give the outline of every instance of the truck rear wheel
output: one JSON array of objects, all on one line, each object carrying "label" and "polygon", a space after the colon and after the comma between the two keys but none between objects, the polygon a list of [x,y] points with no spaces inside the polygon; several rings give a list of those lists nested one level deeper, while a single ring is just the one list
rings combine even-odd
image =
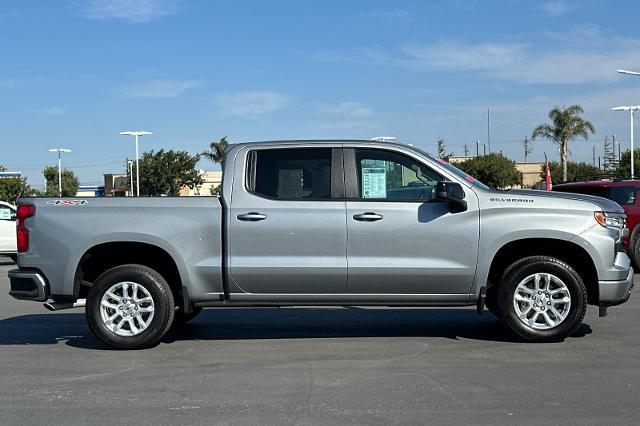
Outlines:
[{"label": "truck rear wheel", "polygon": [[172,324],[175,306],[170,287],[162,276],[152,269],[145,266],[129,264],[113,268],[102,274],[95,282],[88,292],[85,313],[89,326],[98,339],[110,346],[122,349],[136,349],[149,347],[157,344]]},{"label": "truck rear wheel", "polygon": [[506,270],[501,284],[498,302],[499,304],[500,318],[507,328],[517,336],[529,342],[551,342],[560,341],[573,334],[581,324],[586,312],[587,292],[580,275],[568,264],[555,258],[544,256],[532,256],[517,261]]}]

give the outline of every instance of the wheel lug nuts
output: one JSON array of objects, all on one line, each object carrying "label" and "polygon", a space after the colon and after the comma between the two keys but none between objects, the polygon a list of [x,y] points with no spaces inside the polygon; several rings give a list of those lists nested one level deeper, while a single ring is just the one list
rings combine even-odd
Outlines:
[{"label": "wheel lug nuts", "polygon": [[121,310],[124,308],[121,306],[118,308]]},{"label": "wheel lug nuts", "polygon": [[548,300],[547,305],[551,305],[551,301],[549,301]]},{"label": "wheel lug nuts", "polygon": [[541,296],[542,292],[543,291],[538,291],[538,295],[539,293]]},{"label": "wheel lug nuts", "polygon": [[125,313],[122,315],[125,317],[128,315]]}]

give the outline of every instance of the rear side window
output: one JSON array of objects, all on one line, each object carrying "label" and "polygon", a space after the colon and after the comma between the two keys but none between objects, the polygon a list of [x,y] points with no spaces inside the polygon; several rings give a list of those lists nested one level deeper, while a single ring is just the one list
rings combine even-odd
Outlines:
[{"label": "rear side window", "polygon": [[286,200],[325,199],[331,199],[331,148],[325,149],[290,149],[258,150],[251,153],[254,157],[253,168],[253,179],[250,178],[250,190],[255,193],[270,198]]},{"label": "rear side window", "polygon": [[618,186],[611,188],[612,200],[616,202],[620,205],[632,205],[636,203],[636,198],[637,188],[633,186]]}]

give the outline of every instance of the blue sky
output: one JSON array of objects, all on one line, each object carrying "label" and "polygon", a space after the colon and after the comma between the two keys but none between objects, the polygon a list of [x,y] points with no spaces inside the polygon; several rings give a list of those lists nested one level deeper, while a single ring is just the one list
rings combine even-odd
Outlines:
[{"label": "blue sky", "polygon": [[[226,135],[232,141],[304,138],[366,138],[388,134],[435,152],[435,140],[442,136],[449,150],[461,155],[466,142],[474,152],[476,140],[487,142],[486,113],[490,107],[492,148],[522,162],[522,140],[536,124],[546,121],[550,107],[580,103],[598,131],[588,142],[576,141],[571,146],[572,160],[591,161],[593,145],[601,151],[605,134],[616,134],[624,149],[629,146],[629,115],[609,110],[613,106],[640,103],[640,77],[617,75],[616,68],[640,69],[640,3],[591,0],[557,1],[484,1],[476,0],[422,1],[305,1],[89,0],[29,1],[2,3],[0,16],[0,163],[12,170],[23,170],[33,186],[42,187],[41,168],[56,161],[47,148],[60,146],[74,150],[63,161],[80,176],[82,184],[100,183],[103,173],[124,171],[124,159],[134,155],[133,141],[118,135],[121,130],[143,129],[155,132],[142,140],[142,149],[181,149],[196,153],[206,148],[209,142]],[[554,160],[558,152],[548,141],[535,143],[532,160],[542,160],[544,151]],[[203,160],[201,168],[215,168]]]}]

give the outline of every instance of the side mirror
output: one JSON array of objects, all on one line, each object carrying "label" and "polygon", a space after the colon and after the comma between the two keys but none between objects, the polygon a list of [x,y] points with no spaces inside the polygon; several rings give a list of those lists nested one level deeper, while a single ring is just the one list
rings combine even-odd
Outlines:
[{"label": "side mirror", "polygon": [[462,187],[459,183],[447,181],[438,181],[436,187],[436,200],[449,201],[450,212],[455,213],[461,212],[467,210],[467,203],[464,199],[465,197],[465,193]]}]

